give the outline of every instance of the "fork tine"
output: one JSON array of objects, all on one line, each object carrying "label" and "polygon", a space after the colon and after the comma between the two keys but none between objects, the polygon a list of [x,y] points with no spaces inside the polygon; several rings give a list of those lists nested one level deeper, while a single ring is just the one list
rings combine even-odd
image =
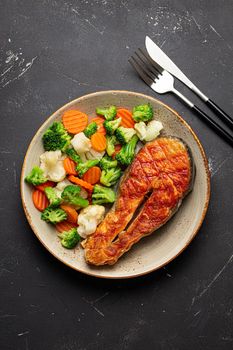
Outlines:
[{"label": "fork tine", "polygon": [[154,82],[153,81],[142,69],[138,64],[136,60],[135,60],[133,56],[130,56],[132,57],[128,60],[129,62],[135,70],[136,70],[138,74],[141,78],[147,85],[151,87],[151,86]]},{"label": "fork tine", "polygon": [[154,80],[154,79],[158,78],[160,73],[157,70],[153,69],[153,68],[149,63],[148,65],[148,61],[145,61],[145,59],[141,57],[141,53],[140,55],[139,53],[135,51],[135,56],[136,54],[138,61],[139,59],[138,64],[139,62],[141,66],[145,68],[143,69],[146,70],[148,75]]},{"label": "fork tine", "polygon": [[142,48],[138,48],[138,49],[141,53],[150,63],[154,68],[155,69],[161,74],[163,73],[163,68],[157,63],[153,60],[151,58],[147,53],[146,51],[141,49]]},{"label": "fork tine", "polygon": [[134,56],[132,56],[138,65],[144,72],[144,73],[154,81],[157,79],[158,79],[159,74],[157,73],[159,72],[153,73],[151,69],[149,69],[145,62],[144,62],[138,54],[136,51]]}]

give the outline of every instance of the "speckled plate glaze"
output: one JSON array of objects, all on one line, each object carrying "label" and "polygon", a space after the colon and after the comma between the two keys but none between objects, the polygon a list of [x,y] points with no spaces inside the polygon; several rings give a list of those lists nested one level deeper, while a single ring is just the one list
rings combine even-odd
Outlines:
[{"label": "speckled plate glaze", "polygon": [[[102,91],[83,96],[72,101],[61,108],[45,121],[35,135],[29,146],[24,160],[21,177],[21,194],[23,207],[30,226],[40,241],[49,252],[66,265],[80,272],[90,275],[102,278],[130,278],[142,275],[158,269],[168,263],[180,254],[189,244],[197,233],[202,223],[206,213],[209,201],[210,193],[210,179],[208,165],[205,154],[200,142],[195,134],[188,124],[173,110],[161,102],[149,96],[134,92],[124,91]],[[54,228],[40,219],[40,213],[34,208],[31,197],[32,190],[28,185],[24,183],[24,178],[34,165],[38,164],[40,155],[44,152],[41,140],[42,135],[52,122],[60,119],[65,110],[74,109],[78,109],[86,113],[90,116],[90,121],[95,115],[95,110],[96,106],[111,105],[123,106],[130,109],[135,105],[146,102],[150,102],[154,109],[156,118],[162,122],[167,135],[171,135],[179,137],[183,139],[191,149],[196,168],[196,175],[193,190],[184,200],[179,210],[169,222],[150,236],[143,239],[138,243],[128,252],[113,266],[93,267],[86,264],[83,250],[80,246],[71,251],[64,249],[61,245]]]}]

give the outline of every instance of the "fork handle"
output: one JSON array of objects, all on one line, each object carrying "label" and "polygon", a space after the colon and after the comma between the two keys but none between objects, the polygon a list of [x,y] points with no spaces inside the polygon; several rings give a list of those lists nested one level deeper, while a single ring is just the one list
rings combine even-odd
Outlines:
[{"label": "fork handle", "polygon": [[231,128],[233,127],[233,121],[231,117],[226,113],[215,103],[210,99],[208,99],[205,103],[207,104],[209,108],[221,117],[224,122],[225,120],[227,124],[228,123]]},{"label": "fork handle", "polygon": [[209,125],[221,136],[226,140],[233,146],[233,136],[220,125],[216,123],[216,121],[209,116],[203,111],[198,107],[195,105],[192,106],[194,107],[191,107],[196,113],[197,114],[202,117],[202,120],[206,122]]}]

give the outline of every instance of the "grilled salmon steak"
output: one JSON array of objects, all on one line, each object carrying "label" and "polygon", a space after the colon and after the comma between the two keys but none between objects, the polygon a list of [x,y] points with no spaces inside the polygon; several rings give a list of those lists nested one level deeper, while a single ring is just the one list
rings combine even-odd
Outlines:
[{"label": "grilled salmon steak", "polygon": [[[133,162],[124,175],[120,183],[115,204],[106,216],[93,235],[88,238],[85,244],[85,256],[86,260],[89,264],[98,265],[113,264],[139,240],[155,231],[169,220],[179,207],[184,196],[191,190],[194,174],[191,156],[187,147],[180,139],[173,137],[160,137],[144,146],[135,157]],[[134,220],[131,220],[137,208],[141,209],[139,213]]]}]

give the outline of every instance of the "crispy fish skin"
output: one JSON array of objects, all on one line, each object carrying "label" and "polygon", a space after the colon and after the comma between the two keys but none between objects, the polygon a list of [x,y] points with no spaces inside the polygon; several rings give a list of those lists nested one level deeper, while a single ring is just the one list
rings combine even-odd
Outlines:
[{"label": "crispy fish skin", "polygon": [[[107,215],[94,234],[88,238],[85,247],[85,256],[86,260],[89,264],[98,265],[113,264],[140,239],[150,234],[166,223],[177,210],[182,200],[191,189],[194,171],[190,154],[186,146],[181,139],[170,137],[161,137],[149,143],[141,149],[135,158],[132,164],[120,183],[118,196],[114,207]],[[132,218],[135,211],[142,202],[145,196],[152,191],[151,194],[138,215],[125,231],[123,231]]]}]

